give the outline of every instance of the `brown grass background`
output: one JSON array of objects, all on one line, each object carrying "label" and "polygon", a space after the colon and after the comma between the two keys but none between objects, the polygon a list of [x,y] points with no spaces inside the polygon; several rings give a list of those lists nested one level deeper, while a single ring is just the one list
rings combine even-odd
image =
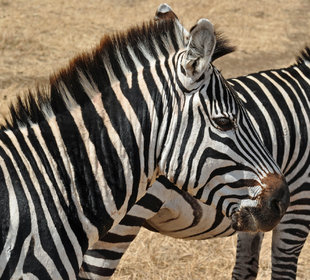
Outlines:
[{"label": "brown grass background", "polygon": [[[8,104],[15,96],[38,83],[45,83],[50,74],[66,64],[69,58],[82,51],[87,50],[96,45],[103,34],[120,30],[152,18],[156,9],[161,2],[156,0],[90,0],[52,0],[0,0],[0,114],[7,114]],[[310,0],[279,0],[275,1],[259,0],[243,0],[199,1],[171,0],[168,4],[173,8],[185,26],[189,28],[201,17],[209,18],[238,48],[236,52],[218,61],[217,65],[227,78],[265,69],[286,66],[293,62],[295,56],[306,43],[310,43]],[[143,230],[126,254],[113,278],[114,280],[137,279],[164,280],[185,279],[229,279],[234,262],[236,237],[217,239],[206,241],[188,241],[176,240]],[[266,235],[261,255],[260,270],[258,279],[270,279],[270,234]],[[307,243],[300,258],[298,279],[310,279],[310,247]]]}]

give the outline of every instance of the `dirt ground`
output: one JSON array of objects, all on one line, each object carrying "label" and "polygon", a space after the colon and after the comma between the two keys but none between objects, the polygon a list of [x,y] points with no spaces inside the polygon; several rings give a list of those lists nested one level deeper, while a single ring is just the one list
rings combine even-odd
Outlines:
[{"label": "dirt ground", "polygon": [[[152,18],[157,7],[162,2],[155,0],[94,0],[90,1],[76,0],[31,0],[0,0],[0,114],[7,114],[8,104],[15,96],[38,83],[45,83],[49,75],[67,63],[69,59],[79,52],[87,50],[96,45],[103,34],[120,30]],[[238,47],[236,52],[218,61],[217,65],[227,78],[265,69],[286,66],[292,63],[296,55],[310,40],[310,2],[306,0],[283,1],[252,0],[190,1],[169,1],[170,5],[178,15],[184,25],[189,28],[201,17],[207,17]],[[188,241],[176,240],[143,230],[127,253],[113,279],[148,279],[153,280],[163,279],[167,280],[184,279],[229,279],[234,262],[236,237],[205,241]],[[270,234],[268,234],[262,250],[259,279],[270,279]],[[310,248],[308,242],[303,251],[300,259],[298,279],[310,279]]]}]

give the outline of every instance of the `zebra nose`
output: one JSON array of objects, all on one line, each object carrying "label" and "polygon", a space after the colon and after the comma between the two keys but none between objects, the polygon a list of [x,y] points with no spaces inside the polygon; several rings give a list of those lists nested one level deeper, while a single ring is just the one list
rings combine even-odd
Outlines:
[{"label": "zebra nose", "polygon": [[290,195],[289,191],[288,186],[283,176],[282,176],[275,174],[269,174],[262,182],[263,184],[267,186],[264,190],[262,195],[262,199],[265,200],[266,205],[268,209],[276,214],[277,212],[280,217],[282,217],[283,216],[286,210],[289,205]]},{"label": "zebra nose", "polygon": [[289,205],[290,195],[289,191],[288,186],[283,176],[274,174],[270,174],[264,179],[263,183],[265,187],[261,195],[261,202],[260,200],[262,214],[261,223],[261,230],[266,231],[271,230],[281,219],[285,213]]},{"label": "zebra nose", "polygon": [[281,217],[285,214],[286,210],[289,205],[289,200],[290,198],[288,188],[285,187],[288,185],[284,185],[278,189],[271,195],[267,204],[268,208],[269,208],[276,213],[279,213],[280,218]]},{"label": "zebra nose", "polygon": [[289,205],[289,198],[290,196],[288,187],[286,182],[283,176],[274,174],[267,175],[262,181],[263,190],[260,194],[258,200],[258,207],[254,207],[248,206],[242,207],[232,215],[232,225],[233,229],[240,231],[250,231],[252,232],[263,231],[263,232],[271,230],[279,223]]}]

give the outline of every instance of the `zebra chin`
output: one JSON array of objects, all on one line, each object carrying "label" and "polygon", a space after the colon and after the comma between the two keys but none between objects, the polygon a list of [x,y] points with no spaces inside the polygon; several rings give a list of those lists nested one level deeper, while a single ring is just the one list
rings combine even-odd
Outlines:
[{"label": "zebra chin", "polygon": [[265,186],[261,194],[253,201],[257,201],[256,206],[252,206],[248,203],[241,204],[240,208],[231,215],[232,224],[231,225],[233,229],[237,231],[256,232],[262,231],[263,232],[270,231],[278,224],[285,213],[287,208],[289,205],[289,198],[290,196],[287,184],[283,177],[279,175],[275,174],[269,174],[262,182]]}]

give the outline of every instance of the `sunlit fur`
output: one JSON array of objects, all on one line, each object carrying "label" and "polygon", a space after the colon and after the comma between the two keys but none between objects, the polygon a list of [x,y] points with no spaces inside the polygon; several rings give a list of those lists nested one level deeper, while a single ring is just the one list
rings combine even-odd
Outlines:
[{"label": "sunlit fur", "polygon": [[[48,85],[43,86],[18,98],[13,104],[5,126],[0,131],[0,180],[2,187],[0,208],[1,222],[0,251],[0,278],[7,279],[36,278],[41,279],[76,279],[82,262],[84,253],[110,230],[117,225],[139,199],[143,198],[148,188],[162,174],[184,190],[196,195],[202,200],[207,199],[201,188],[212,190],[215,200],[227,196],[222,211],[232,217],[236,227],[245,230],[265,230],[274,226],[282,216],[283,209],[264,207],[264,203],[275,202],[287,205],[286,185],[277,166],[260,141],[236,95],[218,71],[209,63],[202,65],[203,74],[194,67],[202,61],[189,61],[192,72],[200,75],[197,80],[182,71],[185,57],[203,39],[203,44],[199,46],[201,53],[205,53],[204,44],[209,47],[205,61],[212,61],[212,55],[227,53],[224,45],[217,49],[209,41],[214,42],[211,23],[203,19],[196,24],[197,38],[185,45],[183,30],[180,25],[173,20],[155,23],[151,22],[117,35],[105,37],[99,46],[92,51],[78,56],[66,67],[52,76]],[[214,121],[215,117],[228,117],[234,125],[230,130],[221,129]],[[248,199],[254,194],[258,203],[250,207],[241,203],[242,198]],[[280,197],[273,191],[275,175],[277,188],[285,193]],[[212,40],[204,35],[207,30]],[[259,194],[252,188],[262,190]]]},{"label": "sunlit fur", "polygon": [[[310,216],[310,192],[309,188],[310,180],[309,148],[310,134],[309,128],[310,116],[309,94],[310,90],[310,53],[309,48],[305,48],[297,59],[297,63],[287,68],[265,71],[229,80],[233,87],[238,90],[251,118],[268,149],[273,154],[289,182],[289,187],[291,194],[291,204],[281,222],[273,231],[272,248],[272,279],[295,279],[298,257],[309,232]],[[159,188],[150,188],[144,199],[134,206],[118,227],[115,228],[92,249],[86,252],[80,275],[87,279],[108,279],[113,273],[118,264],[121,257],[137,234],[141,226],[175,238],[202,240],[207,238],[226,237],[235,233],[230,224],[230,220],[221,213],[221,200],[212,200],[211,205],[203,204],[180,190],[161,176],[156,182]],[[233,279],[255,279],[258,271],[259,254],[264,233],[251,234],[245,233],[239,233],[238,240],[236,265],[233,274]]]}]

